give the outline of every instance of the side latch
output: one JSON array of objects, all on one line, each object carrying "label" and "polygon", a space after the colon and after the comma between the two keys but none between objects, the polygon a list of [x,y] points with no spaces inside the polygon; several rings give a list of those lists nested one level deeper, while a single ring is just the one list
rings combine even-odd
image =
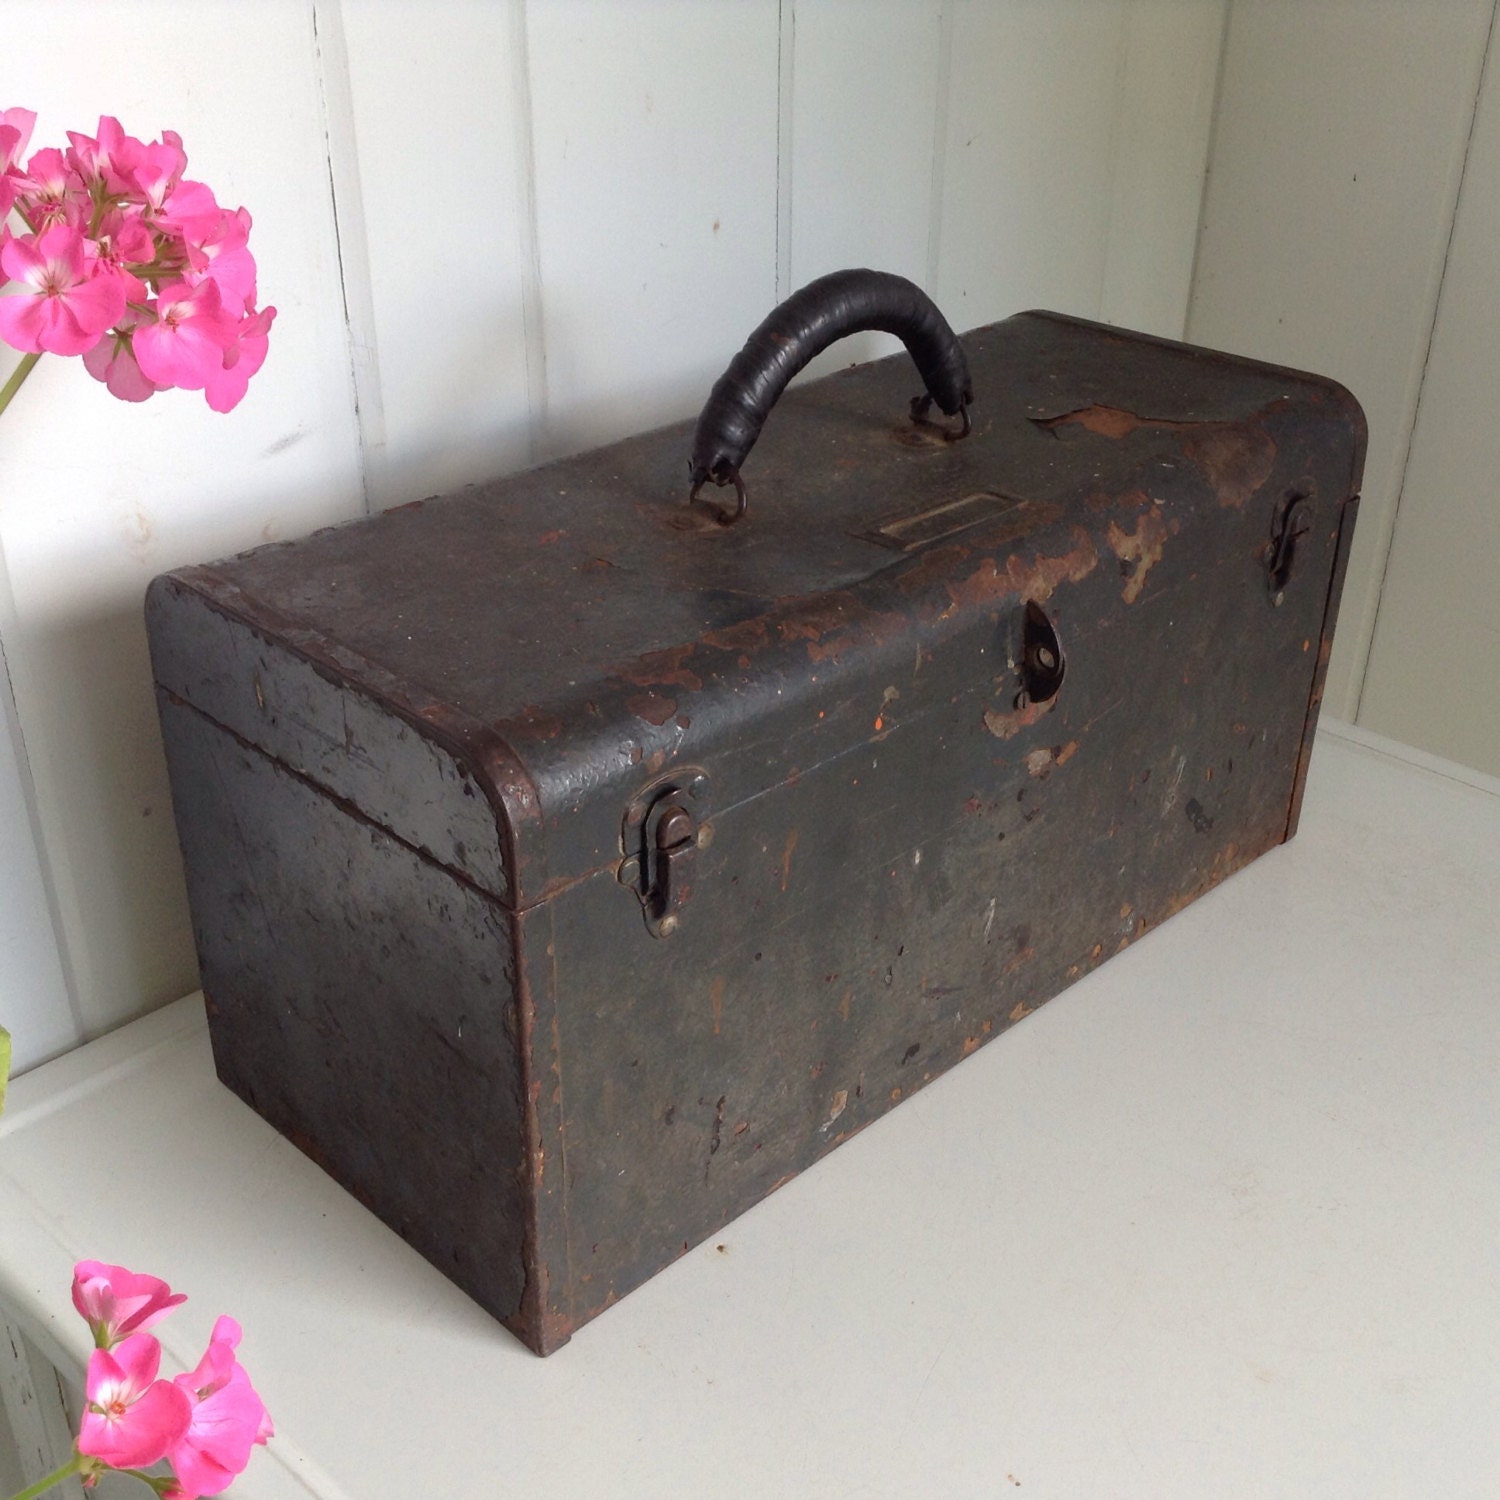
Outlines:
[{"label": "side latch", "polygon": [[1293,493],[1273,517],[1268,564],[1268,591],[1273,605],[1281,606],[1290,580],[1298,541],[1311,530],[1313,521],[1313,506],[1307,494]]},{"label": "side latch", "polygon": [[713,828],[707,821],[708,777],[699,768],[679,768],[644,787],[627,805],[622,828],[622,861],[617,872],[620,883],[632,889],[640,900],[646,925],[654,937],[669,937],[679,929],[683,909],[692,896],[697,852],[709,845]]}]

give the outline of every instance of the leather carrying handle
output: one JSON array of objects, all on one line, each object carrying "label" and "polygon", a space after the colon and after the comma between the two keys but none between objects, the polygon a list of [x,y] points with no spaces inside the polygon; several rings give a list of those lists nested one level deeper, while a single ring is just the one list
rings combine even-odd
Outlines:
[{"label": "leather carrying handle", "polygon": [[963,436],[969,429],[967,409],[973,398],[966,356],[948,322],[927,295],[908,279],[889,273],[859,269],[836,272],[815,280],[785,300],[755,330],[712,389],[696,425],[690,467],[694,495],[707,480],[719,485],[735,483],[740,505],[725,523],[743,515],[745,492],[738,474],[772,408],[792,378],[814,357],[842,337],[868,329],[889,332],[901,337],[926,386],[927,395],[913,400],[913,415],[920,420],[933,400],[946,415],[963,415]]}]

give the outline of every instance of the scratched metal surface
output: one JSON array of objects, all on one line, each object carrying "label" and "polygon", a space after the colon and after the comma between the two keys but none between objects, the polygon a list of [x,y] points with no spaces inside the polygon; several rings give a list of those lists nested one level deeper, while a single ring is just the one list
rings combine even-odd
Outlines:
[{"label": "scratched metal surface", "polygon": [[[169,696],[217,681],[207,713],[238,714],[232,732],[335,793],[449,873],[514,907],[516,1073],[528,1190],[525,1295],[509,1321],[535,1347],[550,1348],[645,1276],[1288,832],[1331,628],[1330,587],[1364,448],[1358,407],[1333,384],[1044,314],[1027,314],[966,337],[977,396],[973,437],[948,445],[902,420],[915,377],[904,355],[799,388],[782,400],[748,466],[750,518],[728,531],[683,504],[687,424],[449,498],[179,574],[158,588],[155,633],[178,638],[195,608],[231,622],[239,645],[210,672],[159,646]],[[693,894],[674,938],[654,939],[617,878],[623,806],[654,774],[689,763],[706,769],[713,843],[694,857]],[[1016,708],[1024,605],[1046,610],[1069,662],[1056,700]],[[870,531],[981,494],[988,519],[905,552],[869,540]],[[339,782],[337,734],[307,738],[321,684],[360,707],[349,750],[374,770]],[[1265,583],[1273,523],[1297,494],[1312,511],[1280,608]],[[455,831],[478,790],[501,823],[493,878]],[[406,831],[425,796],[454,810],[431,843]],[[422,795],[405,785],[382,807],[382,768],[427,778]],[[404,1004],[403,992],[371,997],[367,972],[337,1004]],[[415,768],[411,738],[440,747],[439,770]],[[281,681],[295,679],[297,712],[276,714]],[[245,1008],[275,1006],[274,994],[244,994]]]}]

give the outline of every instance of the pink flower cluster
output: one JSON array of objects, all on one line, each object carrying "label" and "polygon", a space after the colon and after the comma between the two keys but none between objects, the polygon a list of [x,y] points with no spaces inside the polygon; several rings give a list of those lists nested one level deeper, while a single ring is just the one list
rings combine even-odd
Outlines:
[{"label": "pink flower cluster", "polygon": [[90,1359],[85,1384],[86,1407],[77,1444],[78,1450],[108,1468],[138,1470],[168,1459],[174,1477],[157,1488],[167,1500],[191,1500],[221,1493],[248,1464],[253,1447],[274,1435],[271,1420],[235,1353],[242,1332],[238,1323],[226,1315],[216,1321],[206,1353],[192,1372],[169,1380],[157,1378],[162,1349],[157,1339],[146,1331],[185,1299],[158,1279],[92,1260],[75,1266],[72,1302],[91,1327],[97,1347]]},{"label": "pink flower cluster", "polygon": [[[69,132],[70,149],[43,148],[19,165],[35,124],[34,112],[15,107],[0,112],[0,288],[13,281],[19,290],[0,296],[0,340],[25,353],[82,354],[87,370],[121,400],[142,401],[168,387],[203,391],[212,410],[225,412],[237,405],[265,358],[275,308],[256,309],[256,266],[247,244],[251,221],[246,209],[221,209],[207,185],[182,178],[187,158],[175,131],[149,144],[126,135],[115,118],[100,118],[97,138]],[[13,208],[27,232],[18,235],[2,225]]]}]

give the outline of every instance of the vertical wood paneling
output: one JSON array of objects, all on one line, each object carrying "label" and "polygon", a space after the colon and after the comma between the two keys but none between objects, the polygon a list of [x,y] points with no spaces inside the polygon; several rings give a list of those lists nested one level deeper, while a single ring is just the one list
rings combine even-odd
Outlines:
[{"label": "vertical wood paneling", "polygon": [[361,356],[361,421],[369,501],[377,510],[527,466],[533,458],[525,308],[530,230],[526,195],[524,8],[520,1],[430,0],[416,12],[406,0],[349,0],[331,9],[341,24],[347,63],[348,137],[334,137],[335,184],[341,184],[339,219],[346,288],[364,298],[350,303],[356,349]]},{"label": "vertical wood paneling", "polygon": [[1493,0],[1451,0],[1441,5],[1370,5],[1363,0],[1237,0],[1230,13],[1212,159],[1188,330],[1196,342],[1327,374],[1345,382],[1364,406],[1371,431],[1363,502],[1344,592],[1324,707],[1352,719],[1376,614],[1400,478],[1410,434],[1476,92]]},{"label": "vertical wood paneling", "polygon": [[[940,79],[940,4],[929,0],[796,0],[793,16],[790,194],[783,192],[790,292],[823,274],[846,267],[865,266],[901,274],[920,284],[926,283],[934,169],[934,135]],[[894,337],[872,332],[847,339],[812,363],[809,376],[899,349]]]},{"label": "vertical wood paneling", "polygon": [[[67,989],[33,827],[25,752],[0,644],[0,1021],[13,1035],[12,1069],[18,1073],[84,1040]],[[0,622],[10,616],[10,609],[0,608]],[[5,578],[0,578],[0,597],[7,593]]]},{"label": "vertical wood paneling", "polygon": [[961,0],[954,9],[938,283],[933,293],[956,327],[972,327],[1035,305],[1096,318],[1100,313],[1110,218],[1114,138],[1123,54],[1123,7],[1119,0],[1023,0],[1003,5]]},{"label": "vertical wood paneling", "polygon": [[1494,775],[1500,775],[1500,470],[1500,426],[1496,420],[1500,370],[1500,55],[1492,35],[1424,377],[1359,712],[1360,724]]},{"label": "vertical wood paneling", "polygon": [[653,0],[624,5],[573,0],[538,0],[528,7],[538,228],[548,384],[549,450],[555,454],[582,449],[691,412],[774,299],[776,258],[778,10],[774,0],[708,5],[691,0]]},{"label": "vertical wood paneling", "polygon": [[1123,55],[1116,104],[1108,231],[1099,314],[1103,321],[1172,338],[1183,338],[1187,317],[1219,64],[1229,0],[1132,0],[1124,14]]},{"label": "vertical wood paneling", "polygon": [[[45,359],[0,428],[0,546],[9,557],[15,608],[4,635],[77,1007],[68,1013],[25,840],[9,836],[25,777],[0,755],[6,862],[0,870],[0,930],[38,944],[28,982],[35,1045],[104,1029],[191,987],[195,978],[139,617],[141,590],[156,572],[569,452],[689,413],[776,297],[839,265],[880,265],[924,283],[960,329],[1039,303],[1171,331],[1186,289],[1222,0],[734,0],[431,0],[267,0],[252,7],[221,0],[12,0],[6,69],[41,111],[40,140],[114,112],[138,135],[180,129],[198,174],[253,213],[263,296],[281,309],[269,361],[242,408],[226,420],[181,393],[132,409],[114,402],[72,361]],[[824,366],[874,356],[889,342],[867,335],[829,351]]]},{"label": "vertical wood paneling", "polygon": [[36,145],[51,143],[111,112],[138,136],[174,128],[184,136],[192,174],[209,183],[224,202],[251,209],[262,297],[279,308],[269,360],[236,413],[217,416],[194,393],[168,392],[137,408],[114,401],[74,360],[46,356],[0,423],[0,534],[14,595],[15,621],[4,637],[83,1024],[95,1033],[193,988],[196,976],[139,611],[152,574],[344,517],[358,508],[357,451],[308,0],[255,5],[15,0],[6,9],[6,87],[40,111]]}]

